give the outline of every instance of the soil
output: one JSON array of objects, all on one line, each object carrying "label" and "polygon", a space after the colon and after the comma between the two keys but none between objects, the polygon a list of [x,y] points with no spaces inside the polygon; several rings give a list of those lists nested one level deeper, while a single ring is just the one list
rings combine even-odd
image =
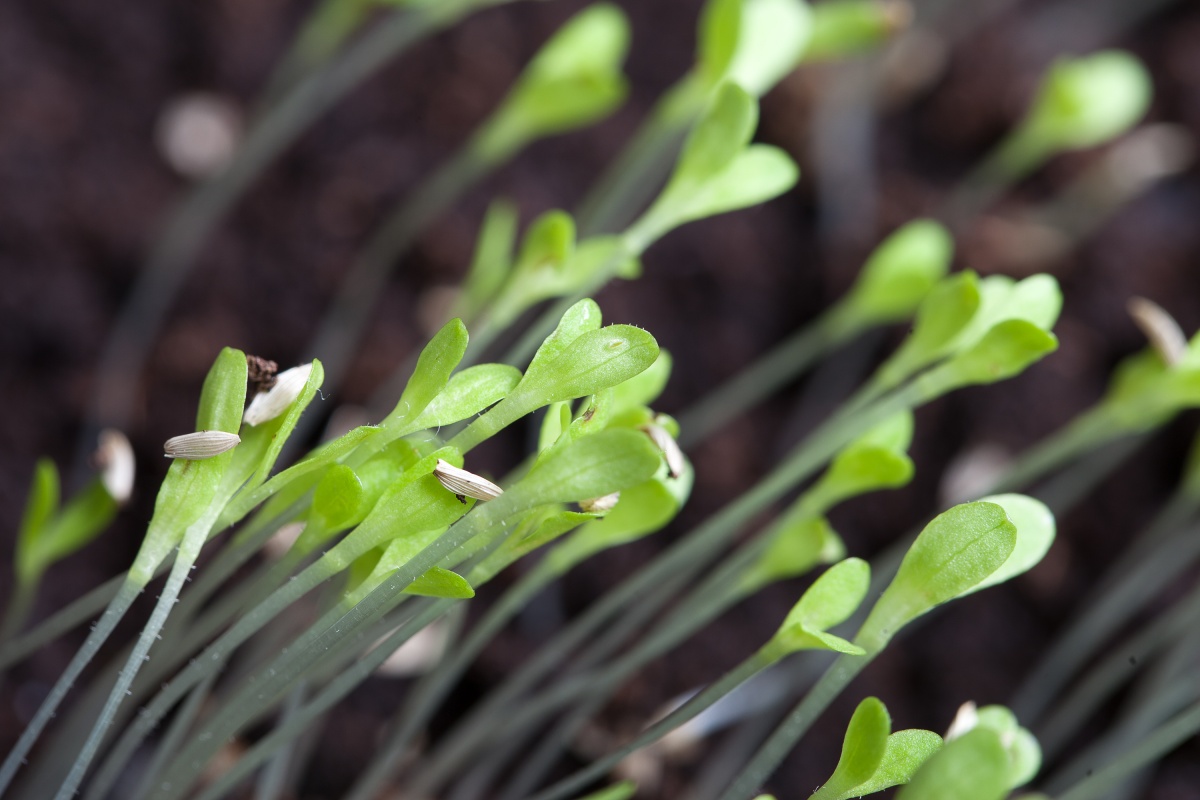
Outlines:
[{"label": "soil", "polygon": [[[1147,2],[1134,20],[1120,3],[992,1],[958,9],[913,46],[888,86],[927,71],[926,83],[890,97],[874,114],[845,114],[837,104],[882,72],[873,58],[801,70],[764,99],[759,138],[790,150],[805,171],[800,187],[772,204],[682,228],[646,253],[644,278],[611,286],[597,296],[608,321],[641,324],[675,355],[675,376],[658,406],[675,413],[838,298],[871,248],[888,231],[916,216],[940,214],[947,195],[1018,117],[1042,71],[1057,53],[1119,46],[1140,56],[1154,75],[1155,99],[1148,119],[1200,134],[1200,5]],[[46,455],[70,476],[106,339],[169,212],[191,185],[165,162],[155,143],[155,124],[165,106],[188,92],[213,92],[248,114],[308,6],[276,0],[223,0],[207,4],[16,0],[0,7],[0,383],[8,387],[0,420],[0,595],[7,595],[11,548],[35,459]],[[136,494],[107,535],[50,571],[33,613],[40,619],[129,565],[165,468],[160,442],[191,426],[199,384],[214,353],[226,343],[290,366],[304,358],[303,346],[356,249],[391,205],[467,138],[541,41],[584,3],[562,0],[494,7],[419,45],[353,91],[278,160],[211,234],[155,340],[126,429],[139,459]],[[957,265],[985,273],[1046,270],[1060,278],[1066,300],[1056,354],[1012,382],[955,393],[918,413],[913,485],[840,508],[832,519],[853,554],[869,557],[941,507],[940,475],[955,458],[989,444],[1017,453],[1055,430],[1099,397],[1114,363],[1144,344],[1123,308],[1135,294],[1160,302],[1189,332],[1200,326],[1200,170],[1193,166],[1132,198],[1077,243],[1033,266],[1026,256],[1039,240],[1006,224],[1055,195],[1104,156],[1101,151],[1060,157],[957,230]],[[1014,583],[962,602],[893,647],[828,714],[826,727],[787,761],[768,785],[780,798],[805,796],[829,774],[854,700],[873,693],[885,701],[897,726],[943,730],[962,701],[1004,702],[1123,544],[1150,520],[1176,483],[1197,419],[1187,413],[1158,433],[1060,522],[1059,540],[1043,564]],[[524,220],[548,208],[572,208],[660,94],[690,65],[697,2],[622,2],[635,30],[629,102],[610,119],[588,130],[536,144],[442,215],[394,270],[342,388],[325,395],[321,413],[365,398],[428,335],[419,313],[435,290],[462,277],[483,211],[497,194],[515,199]],[[589,561],[484,654],[454,705],[463,707],[522,660],[557,624],[756,481],[902,330],[839,354],[839,366],[789,388],[693,451],[697,483],[689,507],[665,533]],[[601,731],[627,731],[671,698],[717,677],[765,639],[805,584],[790,581],[737,608],[631,682],[596,722]],[[334,797],[345,789],[403,692],[396,681],[373,680],[333,715],[309,759],[299,797]],[[0,747],[6,751],[86,631],[76,631],[14,668],[0,685]],[[1164,761],[1140,796],[1157,800],[1200,799],[1200,746],[1193,740]],[[680,797],[704,752],[669,770],[654,797]],[[487,450],[497,469],[518,457],[497,447]],[[507,577],[481,592],[480,606],[510,582]],[[1163,594],[1168,599],[1197,578],[1194,572]],[[919,17],[938,3],[917,1]]]}]

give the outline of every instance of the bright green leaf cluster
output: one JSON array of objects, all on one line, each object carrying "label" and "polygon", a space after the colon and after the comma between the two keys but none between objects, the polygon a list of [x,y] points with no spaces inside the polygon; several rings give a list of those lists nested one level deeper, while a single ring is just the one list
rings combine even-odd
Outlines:
[{"label": "bright green leaf cluster", "polygon": [[614,5],[599,2],[576,15],[547,42],[530,63],[501,105],[477,136],[472,149],[488,163],[502,163],[532,140],[588,125],[608,115],[623,101],[627,93],[627,83],[620,70],[629,45],[629,26],[624,14]]},{"label": "bright green leaf cluster", "polygon": [[849,557],[826,570],[806,591],[790,612],[781,627],[763,649],[763,653],[774,660],[800,650],[811,649],[826,650],[853,655],[863,655],[866,651],[854,644],[826,631],[846,620],[860,605],[869,587],[870,579],[870,567],[864,560]]}]

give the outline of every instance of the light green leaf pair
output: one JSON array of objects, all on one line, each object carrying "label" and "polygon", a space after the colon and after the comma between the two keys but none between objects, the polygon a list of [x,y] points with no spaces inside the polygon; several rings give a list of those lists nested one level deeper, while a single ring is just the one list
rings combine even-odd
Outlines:
[{"label": "light green leaf pair", "polygon": [[608,115],[623,101],[627,93],[627,82],[620,70],[629,45],[629,25],[624,15],[616,6],[599,2],[575,16],[550,39],[532,60],[500,106],[477,136],[471,148],[487,163],[502,163],[532,140],[588,125]]},{"label": "light green leaf pair", "polygon": [[803,513],[785,514],[769,534],[770,541],[763,553],[739,578],[735,592],[737,596],[748,596],[773,583],[805,574],[818,564],[835,562],[845,557],[845,545],[824,516],[813,516],[804,509]]},{"label": "light green leaf pair", "polygon": [[797,65],[808,40],[810,29],[810,14],[808,4],[795,0],[711,0],[705,7],[701,17],[698,41],[697,72],[703,85],[714,86],[727,79],[737,83],[756,97],[764,94]]},{"label": "light green leaf pair", "polygon": [[469,341],[469,335],[461,319],[455,318],[442,327],[422,350],[412,374],[395,408],[380,425],[379,441],[381,446],[398,437],[421,429],[416,422],[429,405],[446,389],[453,373],[465,354]]},{"label": "light green leaf pair", "polygon": [[830,466],[805,494],[805,501],[808,507],[822,512],[852,497],[887,488],[897,488],[907,484],[914,474],[914,466],[906,451],[910,443],[914,424],[911,412],[902,412],[883,422],[870,432],[842,450],[833,460]]},{"label": "light green leaf pair", "polygon": [[512,265],[519,219],[516,207],[509,201],[497,200],[490,205],[483,220],[470,267],[462,285],[462,290],[455,302],[453,315],[473,322],[500,291],[507,279]]},{"label": "light green leaf pair", "polygon": [[1200,333],[1189,342],[1188,353],[1181,362],[1173,366],[1166,365],[1160,355],[1151,348],[1124,359],[1115,370],[1108,389],[1096,412],[1111,422],[1115,433],[1147,431],[1158,427],[1182,411],[1200,405],[1200,360],[1193,355],[1200,340]]},{"label": "light green leaf pair", "polygon": [[989,500],[962,504],[945,511],[928,524],[911,546],[892,581],[876,603],[855,640],[870,653],[878,652],[903,626],[935,607],[956,598],[1013,577],[1032,567],[1054,537],[1053,515],[1039,501],[1019,495],[1000,495]]},{"label": "light green leaf pair", "polygon": [[926,378],[932,390],[943,392],[966,385],[993,382],[1016,374],[1057,347],[1057,341],[1049,331],[1057,320],[1062,301],[1057,281],[1047,275],[1034,275],[1017,283],[1004,276],[990,276],[982,281],[972,272],[963,272],[945,279],[932,289],[918,308],[914,331],[892,358],[881,367],[878,380],[886,387],[895,386],[929,365],[942,361],[935,374]]},{"label": "light green leaf pair", "polygon": [[1014,132],[1002,143],[990,162],[992,171],[1016,178],[1033,169],[1058,152],[1093,147],[1104,143],[1127,131],[1144,116],[1152,97],[1152,82],[1144,66],[1133,56],[1123,51],[1109,50],[1082,57],[1059,59],[1048,71],[1026,116]]},{"label": "light green leaf pair", "polygon": [[898,800],[959,800],[968,796],[974,800],[1000,800],[1008,796],[1008,757],[997,732],[984,728],[976,728],[959,738],[948,741],[916,773],[911,780],[897,795]]},{"label": "light green leaf pair", "polygon": [[593,394],[623,382],[647,369],[657,359],[659,351],[654,338],[643,330],[627,325],[613,325],[602,328],[600,310],[594,301],[585,298],[567,310],[556,329],[538,350],[520,381],[508,395],[451,440],[451,444],[465,452],[514,421],[544,406]]},{"label": "light green leaf pair", "polygon": [[826,631],[846,620],[860,605],[869,587],[870,579],[870,567],[864,560],[849,557],[826,570],[806,591],[790,612],[782,625],[761,651],[770,658],[777,659],[796,651],[809,649],[826,650],[853,655],[864,655],[866,651],[854,644]]},{"label": "light green leaf pair", "polygon": [[[864,265],[854,285],[839,306],[838,312],[854,320],[854,325],[862,327],[899,321],[910,317],[929,293],[947,274],[953,255],[953,241],[948,231],[934,220],[918,219],[903,225],[886,238],[872,253]],[[823,3],[822,8],[843,3]]]},{"label": "light green leaf pair", "polygon": [[42,458],[37,462],[25,509],[19,526],[14,563],[15,576],[19,584],[28,587],[35,586],[49,566],[81,549],[103,532],[116,514],[117,503],[108,492],[99,478],[94,479],[64,507],[60,508],[60,483],[57,469],[52,461]]},{"label": "light green leaf pair", "polygon": [[846,800],[871,794],[908,782],[925,761],[941,748],[942,738],[931,731],[912,729],[892,733],[890,716],[882,702],[869,696],[859,704],[848,725],[840,758],[832,776],[813,796],[814,800]]},{"label": "light green leaf pair", "polygon": [[779,149],[764,145],[749,145],[758,117],[757,103],[747,91],[734,83],[725,83],[713,96],[710,107],[697,123],[686,141],[667,186],[653,204],[625,235],[634,252],[639,252],[667,231],[684,223],[766,202],[793,187],[800,176],[794,162]]},{"label": "light green leaf pair", "polygon": [[981,728],[990,730],[997,734],[1007,755],[1008,767],[1006,781],[1008,790],[1015,789],[1028,783],[1034,778],[1041,766],[1042,756],[1040,745],[1030,731],[1020,726],[1015,714],[1006,707],[998,705],[983,706],[973,712],[974,724],[970,730]]}]

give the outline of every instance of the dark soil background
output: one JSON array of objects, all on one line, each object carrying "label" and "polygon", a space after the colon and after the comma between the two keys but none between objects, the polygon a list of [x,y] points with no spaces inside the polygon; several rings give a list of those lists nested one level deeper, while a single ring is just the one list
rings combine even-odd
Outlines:
[{"label": "dark soil background", "polygon": [[[801,70],[765,99],[759,138],[790,150],[805,170],[800,188],[767,206],[686,227],[649,251],[642,280],[610,287],[597,296],[608,320],[645,326],[676,358],[676,371],[659,407],[676,413],[838,297],[871,247],[897,224],[938,211],[947,194],[1021,113],[1039,76],[1056,54],[1120,46],[1142,57],[1154,75],[1156,96],[1149,118],[1200,133],[1200,5],[1188,2],[990,2],[952,6],[900,63],[925,81],[867,114],[861,91],[879,75],[909,76],[872,58]],[[12,542],[35,459],[48,455],[68,474],[94,387],[99,353],[166,215],[189,186],[156,151],[153,128],[165,105],[186,92],[223,94],[248,113],[309,4],[267,0],[150,3],[19,0],[0,5],[0,383],[5,387],[0,437],[0,592],[7,596]],[[417,46],[340,102],[269,170],[211,236],[153,346],[127,432],[140,458],[135,498],[106,536],[50,572],[34,614],[44,616],[129,565],[166,466],[160,442],[190,427],[200,382],[220,345],[294,364],[340,276],[379,217],[468,136],[540,43],[584,3],[559,0],[499,6]],[[868,557],[940,508],[939,481],[950,459],[986,443],[1019,452],[1098,399],[1113,363],[1144,344],[1123,308],[1133,294],[1157,300],[1190,331],[1200,325],[1200,171],[1193,167],[1138,196],[1070,250],[1036,266],[1059,276],[1066,297],[1058,352],[1014,381],[959,393],[920,411],[913,454],[919,472],[911,487],[851,504],[833,517],[852,554]],[[1178,475],[1196,420],[1190,415],[1168,426],[1060,524],[1060,539],[1042,566],[1012,584],[960,603],[893,647],[847,694],[768,785],[781,798],[804,797],[828,775],[853,703],[872,692],[887,703],[897,727],[944,729],[962,701],[1004,702],[1105,565],[1159,508]],[[525,220],[550,207],[572,208],[657,98],[691,63],[698,2],[623,2],[633,24],[632,98],[613,118],[586,131],[539,143],[443,216],[396,268],[344,387],[326,396],[321,412],[363,399],[427,336],[418,312],[428,290],[455,282],[466,269],[483,209],[499,193],[515,199]],[[604,555],[580,569],[540,613],[503,636],[470,674],[460,705],[518,664],[547,633],[545,619],[575,611],[752,483],[836,400],[858,362],[882,352],[878,341],[843,354],[844,368],[792,387],[695,450],[696,490],[684,515],[656,539]],[[626,731],[676,694],[716,677],[764,641],[804,585],[771,588],[638,677],[599,720],[602,728]],[[1103,153],[1062,156],[957,232],[958,265],[985,273],[1029,269],[1020,257],[1031,241],[1003,226],[1027,207],[1052,197]],[[395,681],[377,680],[350,697],[312,753],[300,797],[335,797],[348,785],[401,694]],[[0,748],[7,749],[84,634],[79,630],[12,670],[0,686]],[[1143,796],[1160,800],[1200,799],[1200,749],[1193,741],[1166,761]],[[672,772],[650,796],[676,797],[701,756]],[[499,467],[517,457],[492,451]],[[918,20],[935,10],[917,1]]]}]

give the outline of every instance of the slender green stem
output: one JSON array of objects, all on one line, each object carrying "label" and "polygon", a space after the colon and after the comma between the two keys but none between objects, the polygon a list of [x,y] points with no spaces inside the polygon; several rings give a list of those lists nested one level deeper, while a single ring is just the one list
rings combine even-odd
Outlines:
[{"label": "slender green stem", "polygon": [[1137,664],[1130,661],[1133,653],[1138,661],[1144,662],[1184,633],[1194,628],[1200,617],[1200,589],[1196,589],[1168,613],[1161,616],[1130,638],[1111,649],[1108,655],[1074,684],[1072,689],[1052,710],[1036,732],[1040,743],[1048,758],[1052,758],[1064,748],[1070,738],[1108,697],[1136,672]]},{"label": "slender green stem", "polygon": [[96,587],[29,631],[6,642],[0,649],[0,669],[5,668],[29,655],[59,636],[98,614],[110,603],[128,576],[123,573]]},{"label": "slender green stem", "polygon": [[816,361],[858,331],[844,322],[844,316],[829,313],[801,328],[693,405],[682,412],[679,417],[681,446],[689,447],[706,439],[710,434],[758,403],[805,371]]},{"label": "slender green stem", "polygon": [[990,492],[996,493],[1010,491],[1023,487],[1027,487],[1050,472],[1102,445],[1124,435],[1123,430],[1115,425],[1101,406],[1078,417],[1071,423],[1020,456],[1008,469],[1005,475]]},{"label": "slender green stem", "polygon": [[[428,5],[396,16],[371,30],[328,67],[302,81],[266,113],[246,137],[228,167],[192,192],[171,216],[109,338],[97,370],[99,382],[89,417],[89,430],[104,423],[121,427],[131,408],[139,372],[166,310],[187,276],[191,264],[216,222],[229,210],[258,175],[314,121],[355,86],[419,40],[458,21],[477,6],[468,0],[452,0]],[[86,432],[81,439],[90,443],[94,436]]]},{"label": "slender green stem", "polygon": [[864,657],[840,656],[819,681],[794,708],[747,764],[721,796],[721,800],[749,800],[829,705],[840,693],[870,662],[873,654]]},{"label": "slender green stem", "polygon": [[[282,744],[271,754],[263,758],[268,762],[260,775],[255,791],[255,800],[277,800],[283,792],[294,750],[295,738],[289,737],[288,741]],[[308,690],[306,681],[301,681],[289,694],[280,714],[280,722],[279,729],[286,729],[302,718],[300,713]],[[317,715],[311,717],[305,717],[295,735],[297,737],[311,728]],[[235,769],[240,768],[240,763]]]},{"label": "slender green stem", "polygon": [[398,628],[368,654],[355,660],[349,668],[341,671],[336,678],[309,702],[298,708],[284,723],[258,742],[240,757],[236,765],[201,793],[196,800],[214,800],[224,796],[272,754],[305,731],[314,720],[342,699],[377,670],[388,657],[420,630],[445,613],[456,601],[444,600],[432,603]]},{"label": "slender green stem", "polygon": [[[142,800],[150,790],[169,756],[177,750],[194,721],[197,717],[217,678],[215,672],[193,687],[183,704],[173,718],[165,734],[154,749],[154,754],[130,800]],[[107,796],[107,790],[99,790],[90,786],[88,798]]]},{"label": "slender green stem", "polygon": [[13,749],[0,767],[0,794],[6,791],[39,736],[76,680],[104,643],[141,592],[143,587],[126,578],[85,641],[21,735]]},{"label": "slender green stem", "polygon": [[18,579],[14,586],[13,593],[5,610],[3,620],[0,624],[0,643],[6,643],[23,628],[29,617],[36,595],[37,583],[30,582]]},{"label": "slender green stem", "polygon": [[377,795],[389,778],[395,766],[414,737],[424,726],[479,653],[514,616],[556,576],[536,569],[512,587],[496,602],[473,630],[452,652],[449,659],[427,674],[412,693],[402,713],[400,722],[346,795],[345,800],[367,800]]},{"label": "slender green stem", "polygon": [[271,706],[276,698],[331,651],[345,646],[347,638],[356,636],[381,617],[402,598],[402,593],[414,580],[490,527],[499,513],[513,513],[511,508],[503,512],[499,506],[493,506],[464,518],[397,570],[354,607],[342,614],[332,625],[312,627],[248,682],[213,716],[169,766],[163,781],[171,787],[158,794],[164,798],[177,796],[187,790],[199,775],[204,766],[225,740],[248,721],[255,719]]},{"label": "slender green stem", "polygon": [[[874,425],[925,400],[920,387],[910,386],[896,392],[865,408],[852,418],[837,417],[815,432],[773,471],[749,491],[722,509],[689,535],[626,581],[609,592],[583,616],[543,648],[534,661],[526,665],[510,681],[510,685],[526,682],[525,676],[534,674],[548,662],[555,663],[564,649],[574,648],[574,642],[627,607],[640,603],[641,598],[709,554],[716,552],[761,510],[811,475],[846,444]],[[434,784],[429,775],[444,777],[491,729],[486,724],[466,727],[462,737],[425,765],[422,779],[413,784],[413,794],[419,794]],[[531,717],[530,709],[556,707],[550,701],[556,695],[544,691],[539,698],[540,704],[529,705],[519,716],[523,720]],[[493,714],[504,708],[502,704],[490,701],[483,713]],[[514,698],[514,693],[504,697],[505,703]],[[487,718],[473,713],[471,720]]]},{"label": "slender green stem", "polygon": [[1057,800],[1090,800],[1103,796],[1119,781],[1160,758],[1200,731],[1200,702],[1193,705],[1162,726],[1142,741],[1059,796]]},{"label": "slender green stem", "polygon": [[668,733],[694,718],[730,692],[776,660],[759,651],[660,721],[653,725],[631,742],[535,796],[531,800],[557,800],[580,788],[590,781],[604,774],[631,753],[660,739]]},{"label": "slender green stem", "polygon": [[211,502],[205,515],[189,527],[182,540],[173,566],[163,589],[149,619],[138,638],[83,746],[56,795],[56,800],[70,800],[75,794],[116,713],[117,707],[126,697],[135,677],[145,661],[177,599],[208,537],[208,533],[224,505],[223,498]]}]

